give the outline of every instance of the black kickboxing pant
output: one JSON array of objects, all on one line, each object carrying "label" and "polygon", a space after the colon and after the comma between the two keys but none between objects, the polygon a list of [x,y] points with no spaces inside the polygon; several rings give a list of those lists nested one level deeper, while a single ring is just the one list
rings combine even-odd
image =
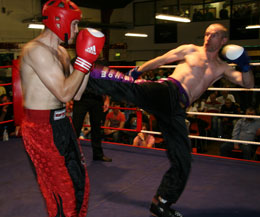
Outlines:
[{"label": "black kickboxing pant", "polygon": [[158,122],[167,148],[167,152],[171,165],[170,167],[164,175],[156,194],[158,196],[160,196],[165,199],[170,203],[175,203],[178,199],[183,191],[187,181],[190,171],[191,163],[190,144],[188,136],[188,131],[185,122],[186,113],[184,108],[180,105],[180,94],[179,87],[171,81],[165,81],[161,83],[157,82],[137,83],[124,83],[110,80],[94,79],[90,77],[88,84],[88,86],[102,94],[107,94],[118,100],[122,101],[126,100],[145,110],[150,113],[154,114]]}]

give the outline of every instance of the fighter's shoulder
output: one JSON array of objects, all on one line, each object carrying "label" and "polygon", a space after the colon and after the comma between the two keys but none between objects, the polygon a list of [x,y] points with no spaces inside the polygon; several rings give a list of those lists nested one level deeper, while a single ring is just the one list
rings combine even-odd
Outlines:
[{"label": "fighter's shoulder", "polygon": [[199,48],[199,46],[192,44],[182,44],[184,45],[180,45],[177,49],[178,49],[187,53],[194,52],[198,50]]},{"label": "fighter's shoulder", "polygon": [[[50,49],[46,46],[41,43],[38,42],[33,40],[33,41],[28,42],[23,48],[23,57],[29,59],[34,60],[38,58],[39,59],[44,59],[44,57],[51,55],[52,55],[52,53]],[[40,56],[41,58],[38,57]]]}]

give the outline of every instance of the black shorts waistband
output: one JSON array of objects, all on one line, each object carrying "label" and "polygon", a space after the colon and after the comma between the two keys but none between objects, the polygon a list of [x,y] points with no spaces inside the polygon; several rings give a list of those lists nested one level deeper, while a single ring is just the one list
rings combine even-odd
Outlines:
[{"label": "black shorts waistband", "polygon": [[180,104],[181,102],[182,107],[186,108],[188,107],[190,103],[189,102],[189,98],[187,93],[179,81],[171,77],[167,77],[169,78],[163,78],[159,80],[166,81],[171,81],[173,83],[178,87],[180,99]]},{"label": "black shorts waistband", "polygon": [[26,107],[24,111],[25,117],[25,118],[27,121],[38,122],[49,122],[52,120],[54,121],[62,119],[66,117],[66,109],[64,108],[49,110],[42,110],[26,109]]}]

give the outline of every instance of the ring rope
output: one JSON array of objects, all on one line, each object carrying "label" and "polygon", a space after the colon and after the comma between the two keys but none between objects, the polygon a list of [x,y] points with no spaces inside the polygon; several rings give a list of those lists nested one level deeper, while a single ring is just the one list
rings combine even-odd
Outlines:
[{"label": "ring rope", "polygon": [[260,88],[220,88],[210,87],[206,90],[221,91],[260,91]]},{"label": "ring rope", "polygon": [[1,121],[0,124],[9,123],[15,121],[13,119],[11,120]]},{"label": "ring rope", "polygon": [[5,84],[0,84],[0,86],[8,86],[13,84],[11,83],[3,83]]},{"label": "ring rope", "polygon": [[[162,65],[164,66],[160,66],[159,68],[176,68],[177,65]],[[250,63],[251,66],[259,66],[260,64],[260,63]],[[228,64],[231,66],[235,66],[237,64]]]},{"label": "ring rope", "polygon": [[0,106],[9,105],[13,104],[13,102],[6,102],[8,103],[4,103],[0,104]]},{"label": "ring rope", "polygon": [[6,65],[8,66],[0,66],[0,69],[8,68],[12,68],[14,66],[10,65]]},{"label": "ring rope", "polygon": [[241,140],[235,140],[231,139],[219,138],[212,137],[198,136],[189,135],[189,138],[201,139],[206,140],[219,141],[228,142],[239,143],[243,143],[256,145],[260,145],[260,142],[249,141]]},{"label": "ring rope", "polygon": [[259,119],[260,117],[260,116],[256,115],[247,115],[231,114],[219,113],[215,113],[199,112],[185,112],[188,114],[197,115],[212,116],[230,117],[234,117],[249,118],[254,118]]},{"label": "ring rope", "polygon": [[[227,142],[240,143],[245,143],[249,144],[260,145],[260,142],[249,141],[241,140],[226,139],[222,138],[209,137],[203,136],[199,136],[189,135],[189,138],[200,139],[206,140],[219,141]],[[146,133],[158,135],[162,135],[162,133],[161,132],[151,131],[141,130],[141,132]]]}]

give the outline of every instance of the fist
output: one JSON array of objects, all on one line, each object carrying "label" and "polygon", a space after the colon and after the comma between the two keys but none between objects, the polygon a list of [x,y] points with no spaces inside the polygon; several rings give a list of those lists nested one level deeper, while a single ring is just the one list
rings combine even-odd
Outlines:
[{"label": "fist", "polygon": [[133,77],[134,81],[135,80],[143,73],[140,71],[138,71],[138,69],[139,67],[136,67],[134,68],[129,71],[128,71],[127,75]]},{"label": "fist", "polygon": [[77,37],[76,44],[76,52],[78,57],[77,58],[74,65],[74,68],[85,73],[87,73],[91,67],[93,63],[98,57],[103,48],[105,40],[105,37],[103,33],[95,29],[89,28],[87,28],[80,31]]},{"label": "fist", "polygon": [[241,72],[248,72],[250,69],[250,59],[246,52],[244,48],[240,46],[232,44],[228,45],[226,45],[222,50],[222,52],[221,52],[224,57],[224,58],[233,63],[236,63],[238,66]]}]

